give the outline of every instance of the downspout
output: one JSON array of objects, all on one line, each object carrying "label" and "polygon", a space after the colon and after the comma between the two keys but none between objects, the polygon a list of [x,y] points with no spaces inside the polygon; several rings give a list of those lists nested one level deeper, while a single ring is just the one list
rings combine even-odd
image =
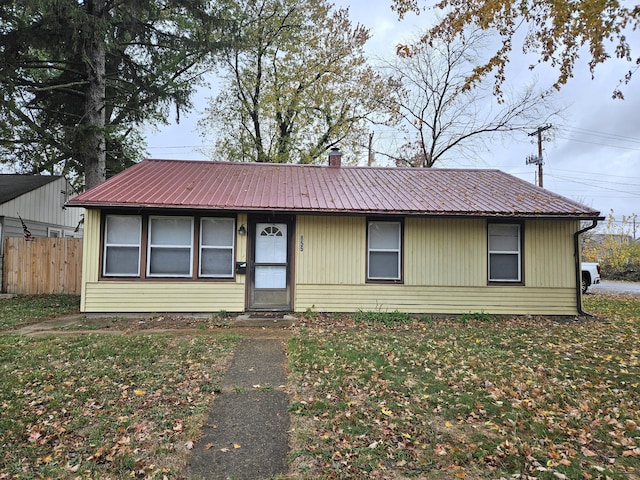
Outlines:
[{"label": "downspout", "polygon": [[579,315],[591,317],[592,316],[582,310],[582,280],[580,254],[579,235],[596,227],[600,218],[592,219],[592,224],[589,226],[578,231],[574,235],[574,248],[575,268],[576,278],[577,310]]}]

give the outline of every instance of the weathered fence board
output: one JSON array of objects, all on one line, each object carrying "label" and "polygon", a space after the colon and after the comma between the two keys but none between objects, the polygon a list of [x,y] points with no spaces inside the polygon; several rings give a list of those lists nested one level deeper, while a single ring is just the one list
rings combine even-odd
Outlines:
[{"label": "weathered fence board", "polygon": [[82,246],[82,239],[70,238],[35,238],[29,241],[19,237],[9,237],[5,239],[3,276],[6,293],[27,294],[50,294],[54,293],[81,294]]}]

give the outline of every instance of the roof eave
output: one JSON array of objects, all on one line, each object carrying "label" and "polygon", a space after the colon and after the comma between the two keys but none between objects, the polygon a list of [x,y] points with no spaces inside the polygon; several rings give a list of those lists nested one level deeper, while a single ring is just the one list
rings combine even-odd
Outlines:
[{"label": "roof eave", "polygon": [[431,211],[366,209],[324,209],[302,208],[262,207],[224,206],[171,204],[165,204],[102,202],[87,202],[75,203],[71,201],[65,205],[69,207],[76,207],[106,209],[144,209],[171,210],[175,209],[188,210],[232,211],[236,212],[259,213],[270,212],[304,214],[331,214],[360,215],[401,216],[464,217],[497,218],[531,218],[564,219],[570,218],[584,220],[596,220],[600,221],[606,219],[597,212],[496,212],[474,211]]}]

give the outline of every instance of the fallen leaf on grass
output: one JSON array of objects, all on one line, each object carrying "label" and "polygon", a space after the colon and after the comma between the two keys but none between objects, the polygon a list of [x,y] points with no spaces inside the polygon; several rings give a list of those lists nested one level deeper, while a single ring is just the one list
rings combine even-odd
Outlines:
[{"label": "fallen leaf on grass", "polygon": [[447,451],[446,450],[442,445],[438,444],[434,449],[434,453],[439,456],[442,456],[447,455]]},{"label": "fallen leaf on grass", "polygon": [[241,445],[236,443],[233,444],[234,449],[238,449],[241,448]]},{"label": "fallen leaf on grass", "polygon": [[194,444],[193,443],[192,441],[189,441],[185,442],[185,448],[189,450],[193,449]]},{"label": "fallen leaf on grass", "polygon": [[206,445],[205,443],[204,449],[207,450],[211,449],[213,446],[213,444],[211,443],[207,443]]}]

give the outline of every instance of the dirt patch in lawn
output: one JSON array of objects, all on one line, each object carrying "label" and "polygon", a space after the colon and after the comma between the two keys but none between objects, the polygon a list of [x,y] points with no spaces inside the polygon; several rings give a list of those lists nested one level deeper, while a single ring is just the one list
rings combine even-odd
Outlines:
[{"label": "dirt patch in lawn", "polygon": [[295,325],[296,321],[292,319],[285,320],[279,319],[256,319],[238,321],[237,316],[214,316],[160,315],[149,316],[131,315],[96,316],[80,314],[62,316],[25,325],[17,329],[5,332],[23,335],[36,336],[56,335],[61,336],[84,334],[112,334],[116,335],[139,334],[154,334],[191,335],[229,333],[250,337],[255,336],[278,338],[286,338],[291,332]]}]

